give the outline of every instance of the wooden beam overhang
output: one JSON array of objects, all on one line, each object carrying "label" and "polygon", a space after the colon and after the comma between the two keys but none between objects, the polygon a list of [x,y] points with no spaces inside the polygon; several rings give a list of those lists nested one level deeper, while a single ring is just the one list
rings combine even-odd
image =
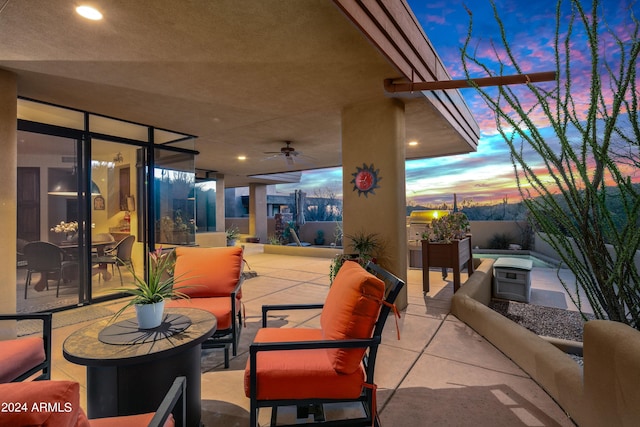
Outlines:
[{"label": "wooden beam overhang", "polygon": [[384,79],[384,88],[389,93],[442,90],[468,88],[476,86],[482,87],[485,86],[496,86],[533,83],[549,81],[556,81],[556,72],[551,71],[549,72],[542,72],[505,76],[501,76],[460,80],[445,80],[425,82],[400,82],[396,83],[394,79]]},{"label": "wooden beam overhang", "polygon": [[[419,81],[434,80],[440,81],[451,78],[414,14],[405,0],[332,0],[360,30],[367,39],[388,59],[405,79],[413,77]],[[448,92],[436,92],[429,96],[424,96],[426,102],[438,112],[469,146],[475,152],[480,135],[479,127],[461,94],[454,91]]]}]

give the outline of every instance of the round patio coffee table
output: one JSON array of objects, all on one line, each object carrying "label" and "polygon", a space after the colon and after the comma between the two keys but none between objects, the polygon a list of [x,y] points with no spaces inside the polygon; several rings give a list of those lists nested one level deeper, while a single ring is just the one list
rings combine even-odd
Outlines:
[{"label": "round patio coffee table", "polygon": [[138,330],[133,315],[125,316],[111,323],[106,318],[72,333],[63,343],[63,355],[69,362],[87,366],[87,413],[90,418],[96,418],[154,412],[177,376],[187,376],[186,407],[187,405],[187,426],[199,426],[201,413],[201,344],[215,332],[217,324],[215,316],[204,310],[184,308],[166,309],[163,325],[153,330]]}]

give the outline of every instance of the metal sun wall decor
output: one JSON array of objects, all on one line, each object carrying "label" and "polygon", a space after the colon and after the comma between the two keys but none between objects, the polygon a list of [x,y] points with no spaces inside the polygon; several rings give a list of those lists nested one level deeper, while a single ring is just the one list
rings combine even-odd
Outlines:
[{"label": "metal sun wall decor", "polygon": [[350,182],[354,184],[353,191],[358,191],[358,196],[364,194],[367,198],[369,193],[375,194],[374,190],[379,187],[378,182],[382,179],[379,175],[379,169],[375,169],[373,162],[369,167],[364,162],[362,168],[356,166],[356,172],[352,174],[353,178]]}]

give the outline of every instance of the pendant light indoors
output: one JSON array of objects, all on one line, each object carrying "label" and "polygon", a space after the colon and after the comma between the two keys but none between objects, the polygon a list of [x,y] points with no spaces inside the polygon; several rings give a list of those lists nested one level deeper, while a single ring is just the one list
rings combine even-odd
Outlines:
[{"label": "pendant light indoors", "polygon": [[[52,185],[48,194],[52,195],[67,196],[77,196],[78,192],[77,187],[77,178],[75,173],[68,173],[63,176]],[[91,196],[96,196],[101,194],[100,190],[96,183],[92,179],[91,184]]]},{"label": "pendant light indoors", "polygon": [[[77,178],[77,171],[76,164],[77,158],[76,147],[74,144],[73,151],[73,167],[70,173],[63,173],[53,184],[49,186],[50,190],[47,194],[54,195],[74,197],[78,195]],[[91,184],[91,196],[96,196],[101,195],[100,189],[92,179]],[[62,161],[65,161],[64,156]]]}]

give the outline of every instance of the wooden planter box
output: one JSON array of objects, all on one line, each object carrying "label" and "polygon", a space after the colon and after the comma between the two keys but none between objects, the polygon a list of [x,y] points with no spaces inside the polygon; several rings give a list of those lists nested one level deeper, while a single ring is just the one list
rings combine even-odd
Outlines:
[{"label": "wooden planter box", "polygon": [[[428,293],[430,288],[429,279],[429,267],[452,268],[454,275],[454,293],[460,288],[460,276],[461,266],[466,263],[469,275],[473,274],[473,264],[471,240],[471,235],[461,240],[455,240],[450,243],[431,243],[427,240],[422,240],[422,259],[423,281],[423,292]],[[442,275],[446,278],[446,273]]]}]

